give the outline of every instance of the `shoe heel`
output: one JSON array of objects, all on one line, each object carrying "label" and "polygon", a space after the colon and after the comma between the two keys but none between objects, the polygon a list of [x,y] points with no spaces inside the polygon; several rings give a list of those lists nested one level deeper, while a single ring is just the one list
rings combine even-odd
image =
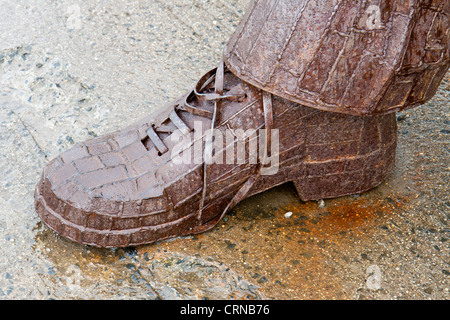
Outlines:
[{"label": "shoe heel", "polygon": [[301,178],[292,180],[291,180],[296,190],[299,197],[302,201],[306,201],[313,200],[308,197],[308,191],[307,193],[308,188],[307,183],[307,179],[304,177]]},{"label": "shoe heel", "polygon": [[338,175],[329,175],[331,176],[326,176],[304,177],[297,179],[292,180],[298,194],[302,201],[312,201],[329,198],[333,198],[341,196],[348,193],[343,191],[343,189],[348,189],[344,187],[345,183],[345,177]]}]

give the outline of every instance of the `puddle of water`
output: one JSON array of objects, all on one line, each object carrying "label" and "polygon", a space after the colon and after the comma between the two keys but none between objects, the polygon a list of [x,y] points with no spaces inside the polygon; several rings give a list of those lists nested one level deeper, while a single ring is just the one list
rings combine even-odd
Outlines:
[{"label": "puddle of water", "polygon": [[[379,231],[383,232],[392,217],[398,214],[404,205],[410,201],[408,197],[391,195],[387,197],[374,196],[374,193],[381,194],[379,190],[356,197],[347,197],[325,201],[325,206],[321,207],[317,202],[302,203],[291,186],[285,185],[248,199],[239,205],[212,231],[187,238],[179,238],[154,245],[140,247],[139,251],[150,254],[156,250],[166,252],[174,251],[211,258],[225,263],[238,273],[258,285],[261,294],[269,298],[282,299],[313,298],[345,298],[342,277],[347,272],[346,261],[354,252],[356,241],[359,249],[371,246],[376,239]],[[293,212],[290,218],[285,217],[285,212]]]}]

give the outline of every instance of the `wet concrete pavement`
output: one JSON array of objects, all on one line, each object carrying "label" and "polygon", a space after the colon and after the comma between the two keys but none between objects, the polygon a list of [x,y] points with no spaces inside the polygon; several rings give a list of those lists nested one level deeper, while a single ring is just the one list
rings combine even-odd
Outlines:
[{"label": "wet concrete pavement", "polygon": [[78,245],[58,236],[42,225],[34,209],[33,198],[34,187],[46,163],[62,151],[81,141],[130,125],[158,107],[178,97],[191,87],[202,74],[218,63],[225,42],[239,21],[249,1],[198,0],[152,1],[101,1],[1,0],[0,5],[0,209],[0,299],[327,299],[449,299],[450,257],[449,141],[450,125],[448,106],[450,95],[450,73],[433,100],[423,106],[398,115],[399,139],[395,169],[386,183],[368,193],[318,202],[300,202],[292,185],[285,185],[248,199],[236,207],[210,232],[133,248],[110,250]]}]

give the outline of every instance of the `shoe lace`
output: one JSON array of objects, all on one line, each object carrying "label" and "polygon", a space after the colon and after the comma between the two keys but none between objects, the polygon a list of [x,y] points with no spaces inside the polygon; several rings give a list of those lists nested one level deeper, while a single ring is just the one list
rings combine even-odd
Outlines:
[{"label": "shoe lace", "polygon": [[[179,111],[185,111],[198,116],[207,118],[212,120],[211,125],[211,133],[217,124],[221,111],[222,101],[226,99],[231,100],[241,99],[246,94],[224,94],[224,82],[225,66],[223,62],[221,62],[218,67],[208,72],[199,80],[194,88],[189,94],[185,96],[183,103],[174,105],[174,110],[170,113],[169,118],[176,128],[180,130],[182,134],[187,134],[193,130],[182,120],[178,114]],[[173,133],[164,126],[156,127],[155,125],[151,125],[147,131],[147,134],[150,140],[157,149],[159,154],[162,155],[169,151],[168,147],[164,143],[158,134],[165,133]],[[191,102],[196,99],[199,101],[214,101],[214,109],[211,111],[194,106]],[[208,87],[214,82],[214,92],[206,92]]]},{"label": "shoe lace", "polygon": [[[197,83],[193,90],[185,96],[183,103],[174,105],[174,110],[170,113],[169,118],[174,125],[178,129],[184,134],[187,134],[193,130],[178,116],[178,111],[185,111],[198,116],[211,119],[210,137],[207,141],[211,142],[213,137],[213,132],[220,118],[223,100],[239,100],[246,96],[246,93],[228,94],[224,94],[224,82],[226,67],[222,60],[218,67],[213,69],[204,75]],[[222,213],[222,214],[215,218],[202,224],[197,231],[201,232],[208,229],[218,221],[234,206],[244,198],[259,177],[263,161],[257,165],[256,171],[241,187]],[[266,133],[266,150],[270,150],[271,138],[270,130],[272,127],[272,94],[262,91]],[[163,127],[156,127],[152,124],[147,131],[147,135],[158,151],[160,155],[169,151],[167,147],[159,136],[159,133],[172,133]],[[202,197],[199,206],[197,218],[201,219],[207,193],[208,177],[208,165],[205,160],[203,163],[203,180]],[[192,103],[196,99],[199,101],[214,101],[213,111],[208,110],[194,106]],[[214,81],[214,91],[206,90]]]}]

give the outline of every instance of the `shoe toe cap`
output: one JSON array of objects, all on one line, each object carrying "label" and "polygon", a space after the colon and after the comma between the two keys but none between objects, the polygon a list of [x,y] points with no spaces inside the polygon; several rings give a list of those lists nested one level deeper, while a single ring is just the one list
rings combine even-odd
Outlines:
[{"label": "shoe toe cap", "polygon": [[[107,150],[104,154],[94,155],[89,152],[87,145],[77,145],[51,161],[45,166],[40,182],[36,185],[35,196],[36,209],[43,222],[57,233],[80,243],[102,246],[124,246],[129,242],[129,238],[124,231],[142,228],[143,224],[157,224],[161,222],[158,215],[167,211],[168,205],[164,197],[162,188],[158,186],[152,167],[148,167],[148,173],[139,175],[130,174],[131,162],[126,160],[126,156],[116,151]],[[113,238],[115,231],[117,240],[105,242],[107,238]],[[152,215],[152,219],[145,218]]]}]

